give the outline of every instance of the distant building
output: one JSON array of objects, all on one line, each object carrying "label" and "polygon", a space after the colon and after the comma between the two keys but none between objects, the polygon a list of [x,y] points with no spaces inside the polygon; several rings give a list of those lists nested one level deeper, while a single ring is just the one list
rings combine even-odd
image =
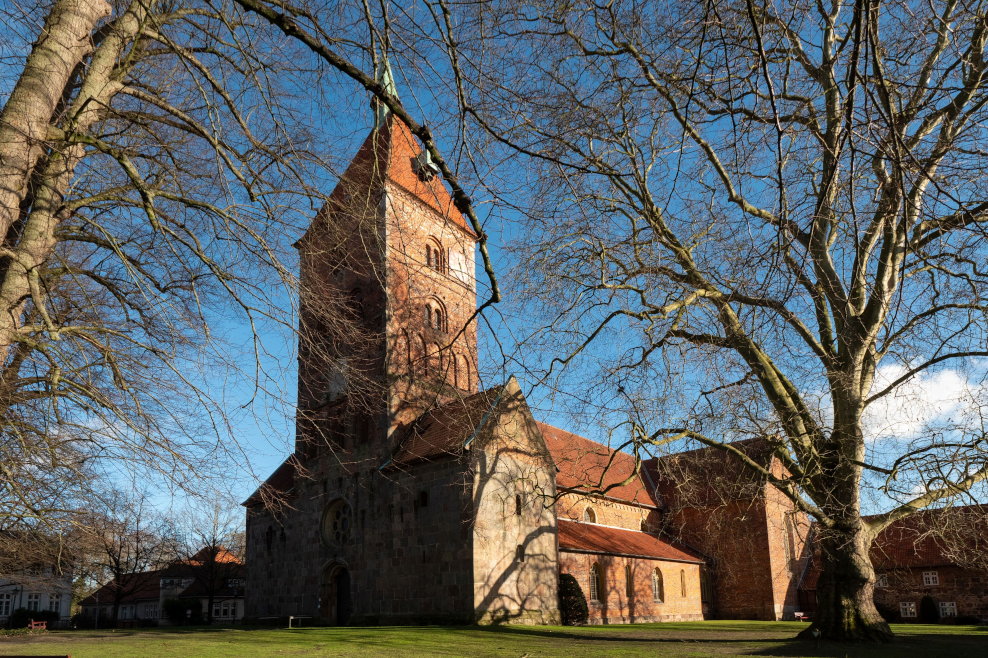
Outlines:
[{"label": "distant building", "polygon": [[[876,572],[875,603],[884,616],[898,622],[921,622],[921,600],[927,596],[931,597],[941,618],[966,617],[988,621],[988,508],[981,506],[965,506],[938,510],[927,510],[895,522],[879,533],[872,546],[870,557]],[[799,588],[803,608],[812,613],[816,607],[816,589],[820,571],[820,557],[818,549],[813,555],[812,564]]]},{"label": "distant building", "polygon": [[165,603],[168,599],[179,599],[191,610],[200,610],[202,620],[208,617],[211,597],[213,623],[236,623],[244,617],[245,569],[243,563],[223,548],[219,550],[214,561],[206,548],[189,559],[176,561],[160,570],[127,574],[119,580],[115,579],[100,588],[80,603],[83,617],[112,623],[115,605],[119,604],[115,626],[120,627],[147,625],[175,625],[164,615]]},{"label": "distant building", "polygon": [[66,620],[70,616],[71,606],[73,573],[71,561],[59,543],[43,537],[37,537],[22,533],[3,533],[0,537],[0,575],[0,608],[0,627],[5,625],[14,611],[24,608],[30,611],[51,611],[60,615],[61,619]]}]

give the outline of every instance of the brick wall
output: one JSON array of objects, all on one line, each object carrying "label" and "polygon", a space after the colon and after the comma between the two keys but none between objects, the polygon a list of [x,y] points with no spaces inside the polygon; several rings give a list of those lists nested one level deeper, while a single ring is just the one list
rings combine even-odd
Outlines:
[{"label": "brick wall", "polygon": [[[702,620],[704,616],[701,598],[699,565],[664,561],[577,553],[560,550],[560,572],[573,575],[579,583],[588,599],[590,623],[597,624]],[[595,562],[603,570],[605,585],[599,601],[590,601],[590,569]],[[664,591],[661,603],[653,601],[652,574],[656,567],[661,571]],[[632,596],[628,596],[626,584],[626,566],[631,568],[633,584]],[[682,596],[681,583],[684,579],[686,596]]]},{"label": "brick wall", "polygon": [[606,525],[634,530],[641,530],[643,520],[649,528],[658,529],[661,525],[660,514],[657,509],[628,504],[609,499],[581,495],[573,493],[568,493],[560,497],[557,507],[557,513],[559,518],[583,521],[585,511],[588,507],[592,509],[596,517],[596,523]]},{"label": "brick wall", "polygon": [[[911,602],[915,604],[917,617],[896,619],[906,623],[919,622],[920,600],[929,594],[936,602],[952,602],[956,604],[956,611],[958,616],[974,615],[983,620],[988,619],[988,574],[974,570],[963,569],[955,566],[937,566],[933,567],[902,569],[891,571],[878,571],[877,575],[884,575],[888,582],[888,587],[875,587],[874,599],[877,605],[883,606],[895,613],[899,613],[901,602]],[[939,583],[935,585],[924,585],[923,572],[936,572]]]}]

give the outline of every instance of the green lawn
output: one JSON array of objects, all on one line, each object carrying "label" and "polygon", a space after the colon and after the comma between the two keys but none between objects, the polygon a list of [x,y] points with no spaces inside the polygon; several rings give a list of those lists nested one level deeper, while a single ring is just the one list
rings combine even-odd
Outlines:
[{"label": "green lawn", "polygon": [[148,658],[171,657],[208,658],[243,656],[343,656],[401,658],[428,656],[492,656],[516,658],[566,658],[638,656],[687,658],[711,655],[877,657],[958,658],[965,656],[988,658],[988,627],[903,625],[893,626],[900,639],[895,644],[885,647],[822,644],[821,648],[791,639],[804,625],[794,623],[715,621],[596,627],[405,627],[278,629],[183,629],[53,632],[41,635],[0,638],[0,655],[70,655],[74,658]]}]

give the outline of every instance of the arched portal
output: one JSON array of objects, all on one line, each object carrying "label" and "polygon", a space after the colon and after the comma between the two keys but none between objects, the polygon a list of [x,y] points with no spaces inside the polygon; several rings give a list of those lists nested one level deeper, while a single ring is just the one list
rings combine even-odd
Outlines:
[{"label": "arched portal", "polygon": [[342,562],[333,561],[324,568],[321,581],[320,604],[320,616],[327,624],[342,626],[347,624],[353,612],[353,602],[350,571]]}]

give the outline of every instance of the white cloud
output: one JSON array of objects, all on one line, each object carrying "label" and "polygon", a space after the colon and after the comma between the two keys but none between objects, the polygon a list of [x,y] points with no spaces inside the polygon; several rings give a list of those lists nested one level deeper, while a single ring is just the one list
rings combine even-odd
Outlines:
[{"label": "white cloud", "polygon": [[[900,385],[892,392],[873,403],[866,409],[863,420],[865,435],[870,440],[889,438],[908,440],[934,428],[955,429],[972,421],[971,412],[978,410],[985,393],[982,363],[978,363],[971,369],[981,374],[976,378],[972,378],[969,373],[958,369],[946,369],[922,372]],[[871,394],[879,392],[908,371],[910,367],[891,364],[879,366]]]}]

